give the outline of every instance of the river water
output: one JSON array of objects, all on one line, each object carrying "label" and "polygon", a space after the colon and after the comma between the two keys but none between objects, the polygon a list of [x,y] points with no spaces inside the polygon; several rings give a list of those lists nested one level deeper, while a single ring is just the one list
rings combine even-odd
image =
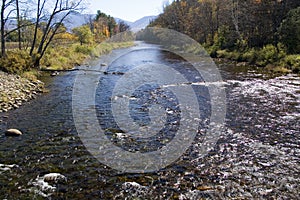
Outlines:
[{"label": "river water", "polygon": [[[67,72],[55,77],[44,76],[43,80],[50,92],[42,95],[18,109],[0,114],[0,133],[9,128],[18,128],[24,133],[21,137],[13,138],[0,135],[0,199],[177,199],[248,199],[257,198],[280,199],[299,199],[300,185],[300,77],[296,75],[270,75],[260,69],[240,67],[230,63],[218,63],[219,69],[223,79],[219,86],[225,88],[227,107],[225,126],[216,144],[207,155],[201,156],[201,131],[187,151],[176,161],[159,171],[146,173],[131,173],[121,172],[103,164],[93,156],[79,136],[78,129],[73,119],[72,98],[86,99],[86,95],[74,92],[74,84],[80,76],[85,80],[91,80],[101,75],[101,79],[97,81],[94,107],[101,129],[106,130],[105,135],[113,144],[131,152],[144,152],[155,151],[173,139],[180,127],[181,113],[176,96],[167,89],[162,90],[156,84],[140,86],[130,98],[130,118],[142,127],[151,124],[152,116],[159,118],[149,131],[158,132],[160,136],[154,134],[145,139],[141,136],[129,138],[119,125],[114,122],[111,102],[113,98],[120,98],[112,95],[114,87],[126,72],[136,66],[144,64],[159,63],[171,66],[181,73],[190,73],[191,66],[183,60],[169,52],[163,52],[155,45],[140,44],[110,66],[101,66],[104,58],[93,66],[81,66],[78,71]],[[197,100],[203,103],[203,113],[210,115],[209,98],[204,87],[199,87]],[[39,182],[39,178],[50,173],[61,173],[67,180],[49,182],[53,189],[47,188],[46,182]],[[164,105],[159,109],[163,109],[168,113],[153,112],[149,115],[149,103]],[[129,119],[121,115],[120,119],[125,125]],[[125,50],[115,50],[115,55]],[[91,89],[82,83],[82,88]],[[84,112],[80,118],[85,118]],[[160,126],[167,126],[163,130]]]}]

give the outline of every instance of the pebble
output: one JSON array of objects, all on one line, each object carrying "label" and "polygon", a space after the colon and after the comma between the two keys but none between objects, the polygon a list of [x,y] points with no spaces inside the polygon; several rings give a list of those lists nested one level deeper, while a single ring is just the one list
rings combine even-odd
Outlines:
[{"label": "pebble", "polygon": [[5,135],[8,136],[21,136],[22,134],[23,133],[19,130],[15,129],[9,129],[5,131]]},{"label": "pebble", "polygon": [[37,94],[43,92],[44,84],[40,81],[30,81],[17,75],[9,74],[0,71],[0,112],[6,112],[12,109],[15,109],[22,105],[22,103],[26,102],[36,97]]}]

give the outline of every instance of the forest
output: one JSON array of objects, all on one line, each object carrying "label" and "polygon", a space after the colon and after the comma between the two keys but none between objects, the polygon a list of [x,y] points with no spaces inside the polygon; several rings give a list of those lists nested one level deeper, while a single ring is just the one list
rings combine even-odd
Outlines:
[{"label": "forest", "polygon": [[268,68],[274,71],[287,72],[300,72],[300,0],[176,0],[172,3],[164,6],[164,10],[155,21],[151,23],[150,27],[161,27],[175,30],[188,35],[203,45],[212,57],[224,58],[240,62],[244,62]]},{"label": "forest", "polygon": [[[128,30],[129,26],[122,21],[117,23],[114,18],[100,11],[95,15],[87,15],[87,22],[83,25],[70,30],[64,25],[72,16],[85,10],[85,3],[81,0],[57,0],[53,1],[45,0],[22,1],[18,0],[2,0],[0,5],[1,7],[1,39],[0,70],[5,72],[18,74],[30,79],[35,79],[41,69],[54,70],[60,70],[73,68],[74,66],[82,64],[83,61],[91,56],[98,56],[120,46],[127,46],[131,43],[108,44],[102,43],[113,35]],[[101,43],[101,48],[94,48]]]}]

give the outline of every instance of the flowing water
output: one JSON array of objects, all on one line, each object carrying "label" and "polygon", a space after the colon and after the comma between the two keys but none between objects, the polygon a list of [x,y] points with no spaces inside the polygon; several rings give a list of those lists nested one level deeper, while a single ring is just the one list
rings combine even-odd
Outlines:
[{"label": "flowing water", "polygon": [[[115,145],[121,147],[126,151],[134,152],[138,151],[145,152],[157,150],[173,139],[180,126],[181,113],[176,96],[166,88],[162,90],[158,85],[150,84],[139,87],[130,97],[130,118],[142,127],[151,124],[152,119],[149,113],[151,104],[159,104],[168,113],[164,115],[158,111],[150,114],[159,118],[152,126],[152,132],[160,133],[151,135],[147,138],[139,137],[130,137],[114,122],[111,107],[112,99],[121,97],[112,95],[115,85],[128,70],[143,64],[160,63],[171,66],[181,73],[189,74],[192,70],[190,65],[173,54],[159,50],[156,46],[144,44],[133,48],[131,52],[119,59],[110,66],[100,66],[101,61],[93,67],[80,67],[79,71],[67,72],[55,77],[44,76],[43,80],[50,92],[42,95],[18,109],[0,114],[0,133],[9,128],[18,128],[24,133],[21,137],[15,138],[0,135],[0,199],[176,199],[248,199],[257,198],[280,199],[299,199],[300,185],[300,77],[296,75],[270,75],[259,69],[240,67],[227,63],[220,63],[219,67],[223,80],[220,86],[226,90],[227,100],[227,109],[225,126],[214,148],[205,156],[201,156],[201,132],[197,137],[187,152],[169,166],[156,172],[148,173],[123,173],[104,165],[91,155],[79,136],[73,119],[72,106],[73,85],[79,76],[89,79],[96,75],[102,77],[97,83],[94,107],[99,121],[99,125],[105,132],[106,137]],[[202,113],[210,115],[209,98],[205,95],[207,92],[204,86],[193,90],[198,92],[197,101],[204,103]],[[51,187],[39,179],[48,173],[59,173],[65,177],[60,181],[50,181]],[[85,99],[84,94],[74,93],[77,97]],[[120,120],[126,123],[129,119],[121,116]],[[142,46],[151,46],[151,49],[142,48]],[[124,50],[116,50],[116,54]]]}]

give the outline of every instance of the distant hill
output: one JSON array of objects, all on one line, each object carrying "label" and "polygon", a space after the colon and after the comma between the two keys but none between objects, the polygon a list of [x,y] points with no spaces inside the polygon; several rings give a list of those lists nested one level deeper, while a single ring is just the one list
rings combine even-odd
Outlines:
[{"label": "distant hill", "polygon": [[[71,31],[73,28],[81,26],[88,23],[90,20],[95,18],[97,16],[94,14],[83,14],[75,12],[76,13],[71,13],[66,19],[64,22],[64,24],[67,28],[68,31]],[[149,23],[157,18],[157,16],[146,16],[134,22],[130,22],[119,18],[115,18],[116,22],[118,23],[121,21],[123,21],[130,26],[130,28],[133,32],[137,32],[142,29],[143,29],[150,24]],[[12,29],[16,27],[16,21],[14,20],[8,20],[6,27],[8,29]],[[35,21],[35,19],[32,19],[32,21]]]},{"label": "distant hill", "polygon": [[143,29],[149,25],[149,23],[157,18],[157,16],[148,16],[144,17],[134,22],[130,25],[131,29],[131,31],[136,32],[137,32],[142,29]]},{"label": "distant hill", "polygon": [[[85,14],[75,13],[70,14],[67,19],[64,23],[68,30],[72,30],[74,28],[82,25],[87,23],[91,18],[94,19],[96,15],[90,14]],[[116,22],[118,23],[121,21],[123,21],[130,26],[130,28],[133,32],[137,32],[142,29],[143,29],[150,24],[149,23],[157,18],[157,16],[146,16],[134,22],[130,22],[119,18],[115,18]]]},{"label": "distant hill", "polygon": [[94,19],[96,15],[94,14],[83,14],[79,13],[75,12],[77,13],[72,13],[68,16],[64,22],[64,24],[67,28],[69,31],[76,27],[78,27],[88,23],[90,19]]},{"label": "distant hill", "polygon": [[128,21],[118,18],[114,18],[117,23],[121,22],[122,21],[129,25],[130,26],[134,23],[129,21]]}]

